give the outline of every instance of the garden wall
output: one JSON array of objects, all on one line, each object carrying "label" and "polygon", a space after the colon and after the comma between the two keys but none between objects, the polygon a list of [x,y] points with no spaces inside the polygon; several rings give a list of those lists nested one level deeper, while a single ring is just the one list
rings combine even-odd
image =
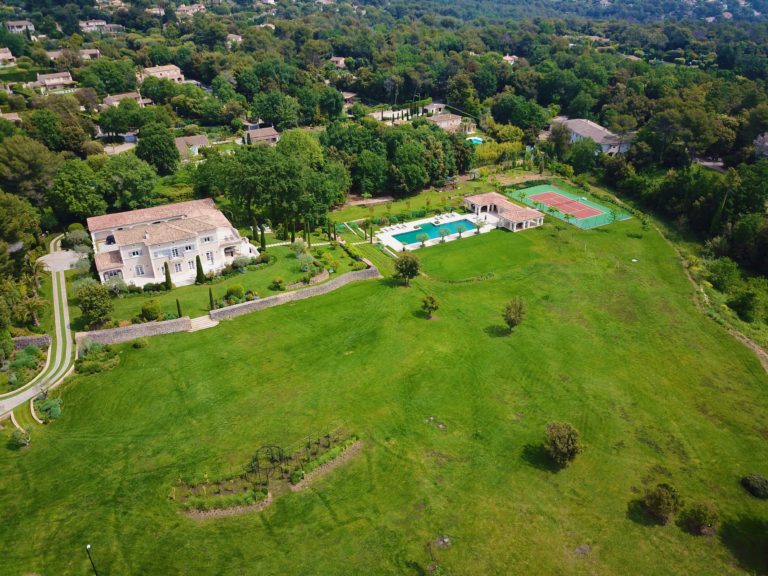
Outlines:
[{"label": "garden wall", "polygon": [[377,268],[373,266],[368,269],[346,273],[326,283],[291,292],[287,292],[248,302],[237,304],[209,312],[210,317],[215,320],[229,319],[252,312],[281,305],[289,302],[301,300],[328,293],[355,281],[380,278],[381,276]]},{"label": "garden wall", "polygon": [[50,346],[51,342],[51,338],[47,333],[42,335],[26,336],[17,337],[13,338],[14,346],[14,350],[20,350],[32,345],[41,348],[46,348]]},{"label": "garden wall", "polygon": [[159,322],[151,322],[109,329],[86,332],[79,332],[75,334],[75,339],[78,349],[82,343],[88,340],[103,344],[115,344],[132,340],[139,338],[171,333],[187,331],[191,330],[191,322],[190,318],[185,316],[181,318]]}]

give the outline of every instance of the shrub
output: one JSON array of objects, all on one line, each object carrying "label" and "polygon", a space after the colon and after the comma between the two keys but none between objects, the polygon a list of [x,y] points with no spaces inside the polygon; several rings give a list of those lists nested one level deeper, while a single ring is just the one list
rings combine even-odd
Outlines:
[{"label": "shrub", "polygon": [[137,286],[133,284],[129,284],[131,285],[128,285],[128,293],[131,294],[139,294],[143,293],[144,289],[140,286]]},{"label": "shrub", "polygon": [[80,231],[84,231],[84,227],[82,224],[78,223],[72,223],[67,228],[68,232]]},{"label": "shrub", "polygon": [[299,238],[292,243],[291,248],[297,256],[303,254],[307,252],[307,246],[303,239]]},{"label": "shrub", "polygon": [[161,303],[156,299],[149,299],[142,305],[141,312],[141,317],[146,321],[154,321],[160,319],[163,315]]},{"label": "shrub", "polygon": [[247,256],[237,256],[232,263],[233,268],[239,271],[243,271],[251,262],[251,258]]},{"label": "shrub", "polygon": [[134,349],[142,349],[147,347],[149,343],[148,339],[144,337],[134,340],[134,341],[132,345]]},{"label": "shrub", "polygon": [[300,469],[299,469],[292,471],[289,478],[291,483],[294,484],[298,484],[304,477],[304,471]]},{"label": "shrub", "polygon": [[90,236],[84,229],[76,230],[78,229],[67,232],[61,242],[63,248],[71,249],[78,245],[83,245],[90,246],[91,242]]},{"label": "shrub", "polygon": [[367,269],[368,267],[366,263],[361,261],[356,261],[351,264],[353,270],[357,271]]},{"label": "shrub", "polygon": [[17,428],[16,427],[11,434],[9,443],[11,447],[16,449],[24,447],[29,445],[31,441],[31,438],[29,434]]},{"label": "shrub", "polygon": [[243,299],[245,294],[245,290],[243,286],[238,284],[228,286],[226,294],[226,299],[235,298],[239,300]]},{"label": "shrub", "polygon": [[90,277],[91,269],[91,263],[89,258],[80,258],[75,264],[74,269],[78,277]]},{"label": "shrub", "polygon": [[11,364],[11,370],[33,369],[37,366],[38,362],[37,358],[34,356],[30,356],[23,353],[19,353],[16,357]]},{"label": "shrub", "polygon": [[196,277],[195,284],[201,284],[205,283],[206,279],[201,260],[199,254],[196,257]]},{"label": "shrub", "polygon": [[103,324],[108,321],[113,308],[110,293],[108,288],[100,284],[94,284],[83,287],[77,294],[78,304],[81,309],[86,320],[90,324]]},{"label": "shrub", "polygon": [[647,511],[662,524],[666,524],[679,510],[681,506],[681,500],[678,492],[672,485],[665,483],[660,483],[653,489],[647,492],[643,501]]},{"label": "shrub", "polygon": [[741,282],[741,273],[737,263],[728,258],[721,258],[711,262],[708,267],[708,279],[717,290],[726,293],[734,289]]},{"label": "shrub", "polygon": [[8,383],[12,390],[13,389],[14,389],[19,385],[18,378],[17,374],[15,372],[11,372],[9,375],[8,379]]},{"label": "shrub", "polygon": [[262,251],[256,259],[256,263],[259,264],[265,264],[270,262],[271,258],[269,254],[266,251]]},{"label": "shrub", "polygon": [[568,465],[577,455],[583,451],[579,433],[574,427],[567,423],[559,422],[552,422],[547,425],[545,441],[545,448],[549,455],[559,466],[564,467]]},{"label": "shrub", "polygon": [[330,270],[336,270],[340,267],[340,263],[334,256],[331,252],[326,252],[323,256],[322,260],[324,267]]},{"label": "shrub", "polygon": [[525,314],[525,304],[522,298],[517,297],[514,298],[506,304],[502,314],[505,323],[511,331],[523,321]]},{"label": "shrub", "polygon": [[112,294],[115,297],[128,292],[128,286],[122,278],[118,277],[113,277],[108,280],[105,284]]},{"label": "shrub", "polygon": [[434,296],[428,295],[422,299],[421,307],[427,315],[428,318],[432,318],[433,313],[439,309],[439,302]]},{"label": "shrub", "polygon": [[762,499],[768,499],[768,478],[760,474],[752,473],[742,478],[741,481],[742,486],[751,494],[756,497]]},{"label": "shrub", "polygon": [[701,535],[712,535],[716,529],[719,519],[719,514],[717,509],[713,503],[708,501],[693,504],[684,514],[683,522],[686,527],[692,534]]},{"label": "shrub", "polygon": [[80,356],[76,359],[75,366],[76,371],[81,374],[93,374],[109,370],[115,367],[119,364],[120,358],[116,351],[109,345],[104,345],[91,341],[86,341],[81,351]]},{"label": "shrub", "polygon": [[269,288],[274,291],[281,291],[285,289],[284,279],[281,277],[277,277],[273,279],[271,284],[270,284]]},{"label": "shrub", "polygon": [[61,408],[62,402],[61,398],[51,399],[53,398],[49,398],[40,403],[39,410],[43,416],[43,420],[47,422],[57,419],[61,416]]}]

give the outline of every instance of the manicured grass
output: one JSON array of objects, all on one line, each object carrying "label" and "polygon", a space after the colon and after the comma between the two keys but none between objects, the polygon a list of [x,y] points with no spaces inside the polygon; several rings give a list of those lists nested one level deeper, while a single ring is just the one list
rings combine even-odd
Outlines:
[{"label": "manicured grass", "polygon": [[[693,307],[690,287],[671,248],[654,232],[643,232],[637,219],[592,231],[552,225],[518,234],[499,231],[417,251],[427,274],[405,289],[385,280],[358,283],[324,296],[250,314],[206,331],[153,338],[145,350],[123,345],[121,364],[111,372],[73,380],[63,389],[63,418],[37,431],[28,450],[6,452],[0,460],[0,537],[6,544],[2,564],[4,573],[87,574],[89,567],[83,546],[90,542],[101,574],[424,574],[432,561],[449,574],[762,574],[768,570],[764,556],[768,508],[739,487],[739,476],[754,471],[767,474],[768,379],[753,354]],[[340,425],[361,437],[364,451],[302,492],[279,497],[265,512],[201,522],[186,518],[168,495],[178,478],[224,475],[246,464],[259,445],[275,443],[286,446]],[[651,526],[633,503],[647,487],[663,481],[674,483],[688,503],[711,498],[721,511],[724,526],[716,538],[691,537],[675,525]],[[547,421],[566,420],[580,429],[587,450],[566,470],[554,472],[538,450]],[[529,314],[511,336],[501,326],[501,306],[513,296],[525,297]],[[418,308],[424,294],[432,294],[441,302],[435,320],[427,321]],[[450,548],[430,546],[440,535],[450,537]]]},{"label": "manicured grass", "polygon": [[[210,284],[184,286],[176,288],[168,292],[161,292],[149,295],[145,294],[127,295],[114,299],[112,318],[116,320],[129,320],[139,315],[144,302],[150,299],[158,299],[165,313],[177,314],[176,299],[180,302],[183,314],[194,318],[209,313],[209,287],[213,290],[215,300],[223,298],[229,286],[238,284],[243,286],[245,290],[254,290],[261,298],[278,293],[268,288],[275,277],[282,277],[287,285],[299,282],[306,273],[302,272],[300,264],[290,247],[270,247],[268,252],[275,257],[275,262],[269,265],[224,278],[217,278]],[[71,310],[70,314],[73,326],[78,330],[84,329],[80,311],[77,307],[77,300],[70,281],[68,287]],[[341,248],[333,249],[334,258],[341,264],[338,273],[350,272],[352,260]],[[321,247],[323,251],[330,251],[330,246]]]}]

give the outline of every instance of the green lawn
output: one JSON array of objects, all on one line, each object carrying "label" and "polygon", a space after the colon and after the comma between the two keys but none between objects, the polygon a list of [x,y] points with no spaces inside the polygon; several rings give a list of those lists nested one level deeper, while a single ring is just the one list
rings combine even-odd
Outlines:
[{"label": "green lawn", "polygon": [[[251,289],[261,297],[277,294],[268,287],[276,277],[282,277],[286,285],[300,282],[305,273],[301,272],[301,267],[290,247],[273,247],[268,250],[275,258],[275,262],[267,266],[225,278],[217,278],[210,284],[185,286],[176,288],[169,292],[162,292],[150,295],[141,294],[124,296],[114,299],[112,318],[116,320],[129,320],[139,315],[144,302],[152,298],[160,301],[164,312],[177,314],[176,299],[180,302],[183,314],[194,318],[209,313],[209,287],[213,290],[215,300],[223,298],[229,286],[237,284],[242,285],[246,291]],[[80,310],[77,306],[77,300],[70,281],[68,285],[71,322],[76,331],[84,329]],[[340,266],[338,273],[350,272],[352,259],[338,246],[332,251]],[[330,247],[326,246],[321,250],[330,251]]]},{"label": "green lawn", "polygon": [[[153,338],[145,350],[121,346],[121,363],[113,372],[74,379],[63,388],[63,418],[37,431],[28,450],[5,452],[0,460],[0,537],[5,544],[1,572],[9,574],[88,574],[84,545],[91,542],[98,569],[102,574],[426,574],[434,561],[448,574],[720,575],[767,573],[768,503],[751,498],[738,484],[739,476],[755,470],[768,475],[768,379],[754,355],[694,308],[689,284],[671,247],[655,232],[642,233],[637,219],[590,231],[555,224],[518,234],[499,231],[417,251],[427,274],[405,289],[386,280],[357,283],[327,295],[247,315],[206,331]],[[265,512],[201,522],[186,518],[168,496],[178,478],[224,475],[244,465],[261,444],[295,445],[306,437],[340,425],[362,437],[364,452],[302,492],[279,497]],[[721,510],[723,525],[717,538],[693,537],[675,525],[650,525],[633,503],[648,485],[673,482],[687,502],[711,498]],[[587,448],[571,467],[554,473],[538,449],[547,421],[568,420],[581,431]],[[502,330],[500,308],[515,294],[527,299],[528,316],[512,336]],[[425,320],[418,307],[425,294],[435,295],[442,304],[433,321]],[[448,549],[429,545],[442,535],[451,538]]]}]

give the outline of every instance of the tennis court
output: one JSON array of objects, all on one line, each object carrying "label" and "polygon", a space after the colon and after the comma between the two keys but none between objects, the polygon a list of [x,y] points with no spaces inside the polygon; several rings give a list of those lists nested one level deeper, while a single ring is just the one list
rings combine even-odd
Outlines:
[{"label": "tennis court", "polygon": [[629,219],[629,215],[614,208],[608,208],[594,201],[563,190],[551,184],[546,184],[507,193],[509,197],[515,199],[583,229],[590,229],[617,221]]}]

